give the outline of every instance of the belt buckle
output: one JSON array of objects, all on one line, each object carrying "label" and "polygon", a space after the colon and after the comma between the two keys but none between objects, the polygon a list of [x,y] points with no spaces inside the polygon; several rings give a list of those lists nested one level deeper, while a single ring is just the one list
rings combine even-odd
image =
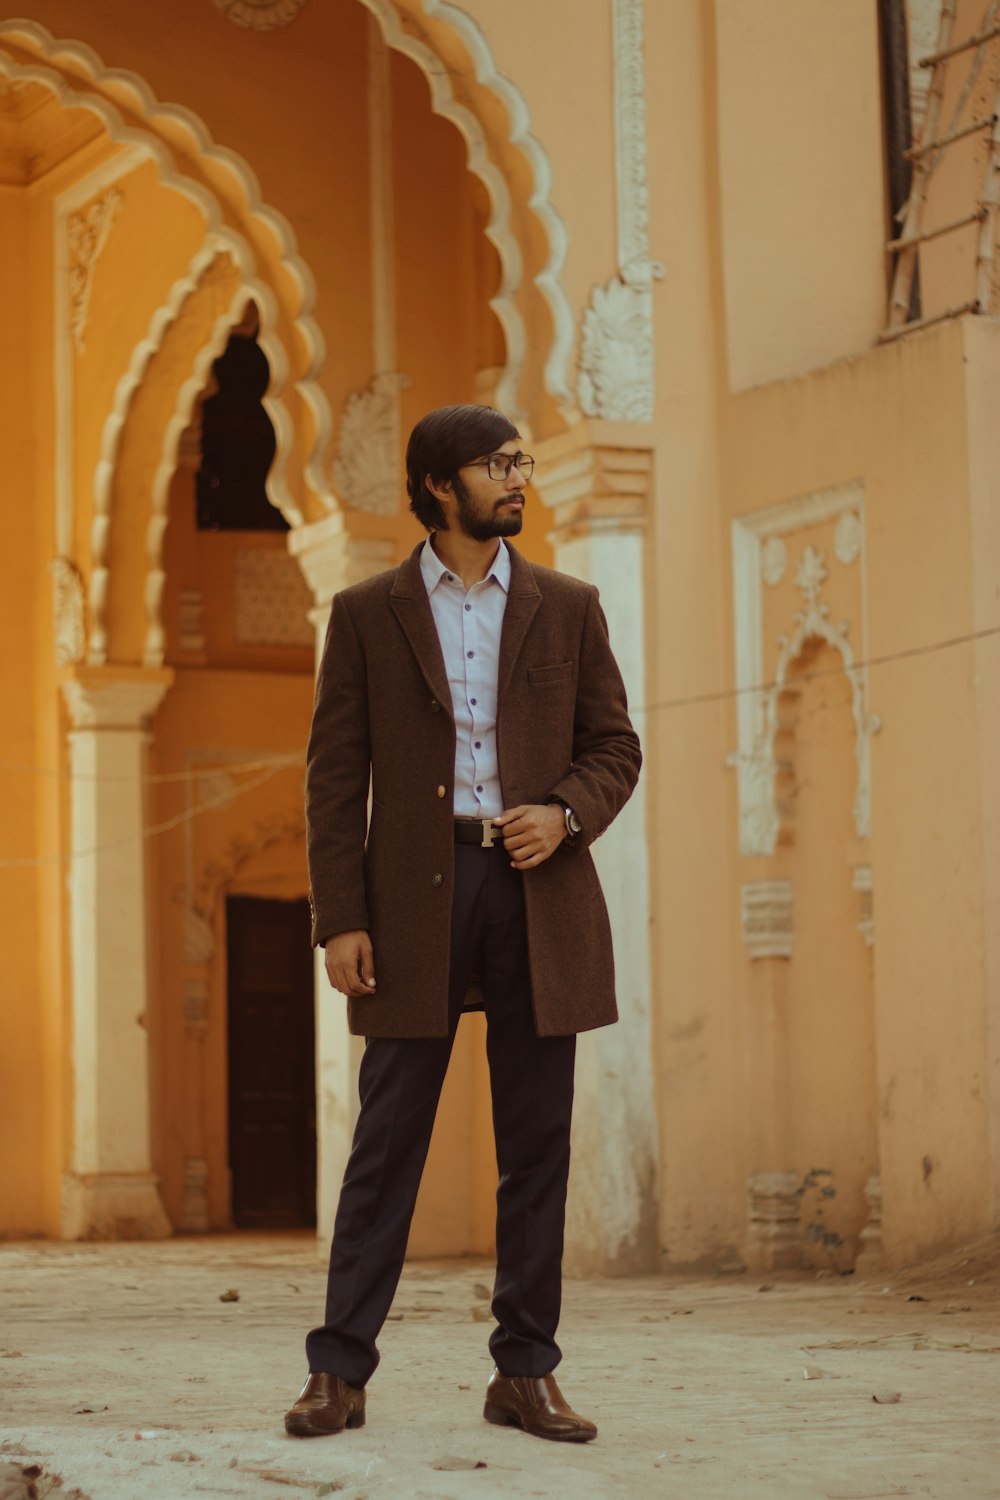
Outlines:
[{"label": "belt buckle", "polygon": [[494,847],[496,831],[492,819],[488,818],[481,819],[483,831],[483,835],[481,847],[489,849]]}]

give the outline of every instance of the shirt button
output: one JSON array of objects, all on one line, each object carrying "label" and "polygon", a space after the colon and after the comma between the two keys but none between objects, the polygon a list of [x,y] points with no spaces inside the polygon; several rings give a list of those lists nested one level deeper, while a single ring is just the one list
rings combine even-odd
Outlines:
[{"label": "shirt button", "polygon": [[437,790],[437,794],[438,798],[444,798],[446,794],[446,787],[443,785],[438,785]]},{"label": "shirt button", "polygon": [[468,650],[466,654],[469,659],[473,658],[475,654],[473,650]]},{"label": "shirt button", "polygon": [[472,706],[476,706],[477,704],[477,699],[474,697],[470,699],[470,702]]},{"label": "shirt button", "polygon": [[472,608],[471,604],[466,603],[464,607],[466,612],[470,612]]},{"label": "shirt button", "polygon": [[479,749],[482,747],[481,743],[480,741],[476,741],[475,743],[474,741],[474,748]]},{"label": "shirt button", "polygon": [[454,581],[454,577],[450,573],[445,573],[445,577],[448,582]]},{"label": "shirt button", "polygon": [[483,791],[483,786],[481,785],[477,785],[476,789],[477,793],[482,793]]},{"label": "shirt button", "polygon": [[438,888],[443,885],[443,875],[437,872],[432,879],[432,883],[433,887]]}]

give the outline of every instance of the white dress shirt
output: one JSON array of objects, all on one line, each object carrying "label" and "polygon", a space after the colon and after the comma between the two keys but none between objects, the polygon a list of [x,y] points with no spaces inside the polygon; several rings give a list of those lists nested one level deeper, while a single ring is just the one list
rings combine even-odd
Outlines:
[{"label": "white dress shirt", "polygon": [[461,579],[446,568],[434,551],[429,537],[421,552],[420,565],[441,647],[450,689],[456,733],[454,808],[455,816],[496,817],[503,809],[496,748],[496,715],[500,639],[511,576],[510,554],[502,540],[487,576],[466,591]]}]

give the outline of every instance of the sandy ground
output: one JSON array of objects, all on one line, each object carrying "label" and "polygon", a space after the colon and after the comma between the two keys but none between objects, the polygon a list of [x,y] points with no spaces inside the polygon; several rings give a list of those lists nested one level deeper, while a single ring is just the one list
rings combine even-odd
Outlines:
[{"label": "sandy ground", "polygon": [[[548,1443],[482,1421],[489,1323],[482,1293],[492,1268],[470,1260],[408,1266],[382,1342],[383,1364],[369,1387],[368,1424],[360,1430],[310,1442],[286,1438],[280,1418],[304,1379],[302,1336],[322,1305],[324,1274],[311,1238],[286,1236],[229,1236],[126,1245],[0,1244],[0,1498],[46,1494],[58,1473],[51,1500],[65,1500],[74,1486],[92,1500],[183,1500],[203,1494],[252,1497],[337,1494],[347,1500],[467,1500],[471,1497],[674,1497],[678,1500],[873,1500],[877,1497],[930,1496],[937,1500],[997,1500],[1000,1495],[1000,1257],[996,1241],[912,1271],[864,1278],[735,1275],[569,1283],[566,1288],[559,1379],[570,1402],[600,1425],[597,1442],[580,1447]],[[43,1469],[32,1481],[19,1475],[32,1462]]]}]

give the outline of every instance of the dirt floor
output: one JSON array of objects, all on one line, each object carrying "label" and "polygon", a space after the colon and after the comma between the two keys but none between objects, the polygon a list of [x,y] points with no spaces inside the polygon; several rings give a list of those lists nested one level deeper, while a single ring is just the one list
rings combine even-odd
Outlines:
[{"label": "dirt floor", "polygon": [[337,1494],[347,1500],[468,1500],[472,1497],[674,1497],[678,1500],[874,1500],[878,1497],[929,1496],[936,1500],[997,1500],[1000,1495],[1000,1243],[993,1240],[908,1272],[860,1277],[735,1275],[569,1283],[566,1288],[559,1379],[570,1402],[600,1425],[597,1442],[581,1447],[548,1443],[482,1421],[483,1388],[490,1372],[485,1263],[462,1261],[408,1266],[382,1344],[383,1362],[369,1388],[367,1426],[312,1442],[286,1438],[280,1418],[304,1379],[302,1337],[322,1306],[324,1272],[311,1238],[240,1235],[143,1244],[69,1245],[44,1242],[0,1245],[0,1500],[68,1500],[75,1488],[91,1500],[183,1500],[204,1494],[261,1497]]}]

